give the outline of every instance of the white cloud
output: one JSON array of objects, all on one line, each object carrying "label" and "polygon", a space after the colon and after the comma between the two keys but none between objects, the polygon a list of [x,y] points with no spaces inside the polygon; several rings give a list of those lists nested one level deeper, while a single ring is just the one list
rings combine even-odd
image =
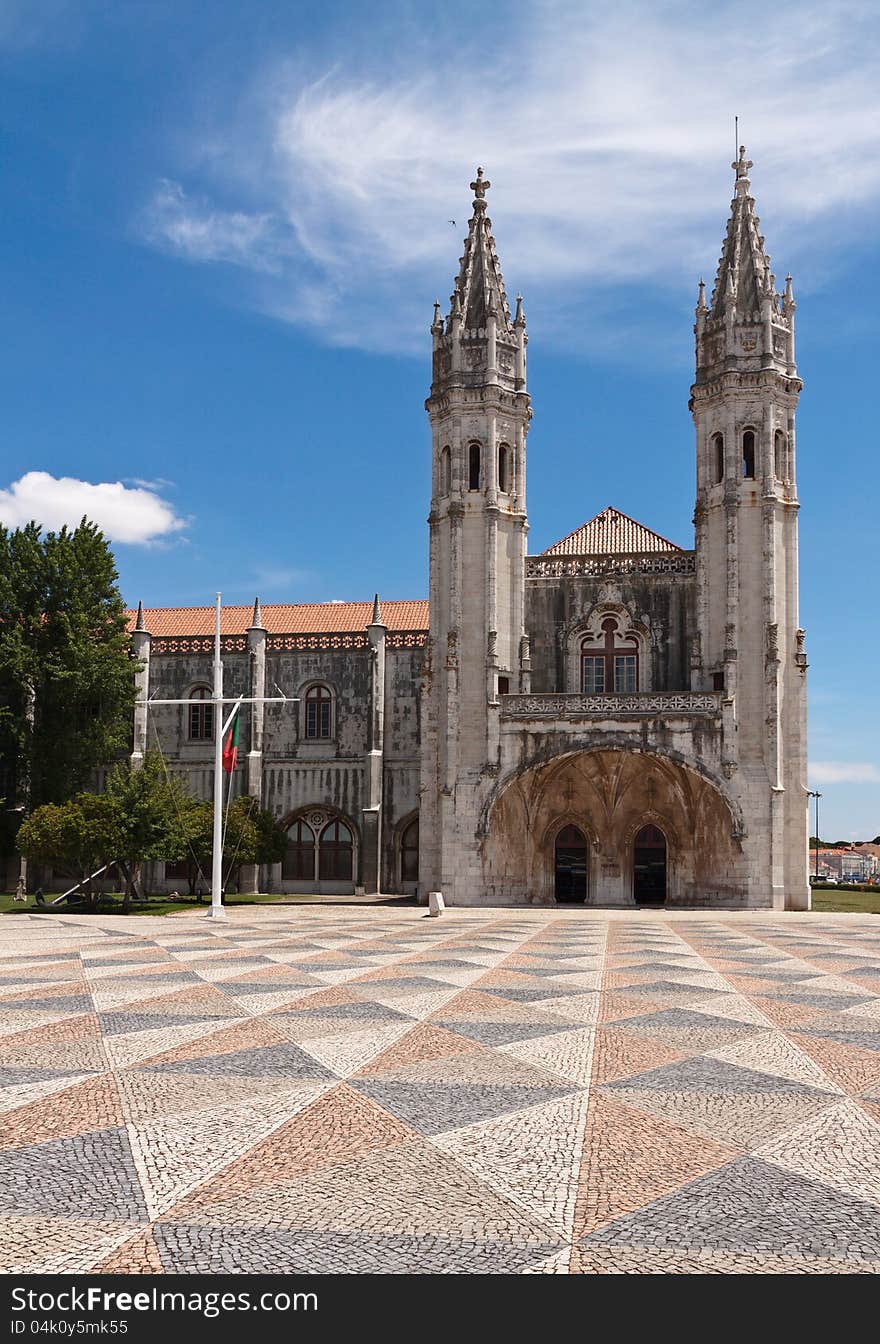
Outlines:
[{"label": "white cloud", "polygon": [[880,783],[880,768],[871,762],[850,762],[819,761],[809,763],[809,780],[815,784],[858,783]]},{"label": "white cloud", "polygon": [[35,521],[47,530],[56,530],[65,525],[76,526],[84,516],[96,524],[113,541],[132,544],[153,542],[178,532],[186,523],[174,513],[174,509],[152,489],[127,487],[121,482],[92,483],[68,477],[56,478],[44,471],[31,471],[0,492],[0,523],[13,528]]},{"label": "white cloud", "polygon": [[384,57],[360,53],[357,34],[336,46],[334,67],[311,81],[283,62],[256,80],[263,96],[227,101],[251,109],[224,128],[222,114],[203,160],[225,200],[241,197],[242,209],[222,212],[171,183],[162,183],[150,213],[150,237],[190,260],[225,260],[274,277],[255,284],[254,301],[283,318],[315,328],[331,341],[375,348],[424,348],[432,298],[449,293],[469,210],[468,182],[477,161],[486,166],[502,264],[512,286],[525,292],[532,330],[563,328],[565,343],[578,345],[591,329],[614,343],[644,321],[651,291],[680,294],[683,308],[692,304],[699,274],[712,281],[732,188],[733,112],[754,160],[753,187],[766,223],[769,250],[810,285],[823,284],[843,240],[864,225],[864,210],[880,198],[880,82],[875,5],[843,2],[833,6],[793,0],[770,7],[747,0],[728,5],[634,2],[611,7],[547,2],[506,10],[504,25],[465,44],[454,16],[431,27],[431,44],[389,26]]},{"label": "white cloud", "polygon": [[191,199],[178,183],[163,179],[158,185],[142,219],[143,231],[148,240],[194,262],[223,262],[256,270],[273,270],[277,268],[276,245],[272,238],[272,221],[269,214],[249,214],[243,211],[223,211],[213,207],[203,199]]}]

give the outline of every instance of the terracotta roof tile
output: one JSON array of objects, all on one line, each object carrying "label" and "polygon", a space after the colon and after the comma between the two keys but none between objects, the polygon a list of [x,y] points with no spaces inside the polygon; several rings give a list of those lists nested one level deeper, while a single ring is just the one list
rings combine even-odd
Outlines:
[{"label": "terracotta roof tile", "polygon": [[616,509],[609,506],[589,521],[543,552],[544,555],[577,555],[638,554],[662,552],[679,552],[683,549]]},{"label": "terracotta roof tile", "polygon": [[[340,633],[364,630],[370,622],[373,611],[373,599],[367,601],[290,604],[266,604],[261,606],[263,624],[270,634]],[[175,608],[144,608],[144,621],[147,631],[156,637],[213,635],[215,612],[213,606]],[[389,630],[428,630],[428,602],[424,600],[387,601],[381,600],[382,620]],[[221,614],[221,632],[225,635],[245,633],[250,624],[253,612],[252,603],[245,606],[223,606]],[[129,628],[134,629],[137,611],[128,611]]]}]

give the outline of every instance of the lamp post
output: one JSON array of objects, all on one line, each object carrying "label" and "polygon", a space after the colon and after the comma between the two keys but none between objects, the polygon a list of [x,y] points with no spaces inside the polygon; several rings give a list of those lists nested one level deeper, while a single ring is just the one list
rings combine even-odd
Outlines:
[{"label": "lamp post", "polygon": [[819,829],[819,800],[822,795],[818,790],[812,791],[808,791],[808,796],[815,799],[815,828],[816,848],[814,870],[814,879],[818,880],[819,872],[819,850],[820,846]]}]

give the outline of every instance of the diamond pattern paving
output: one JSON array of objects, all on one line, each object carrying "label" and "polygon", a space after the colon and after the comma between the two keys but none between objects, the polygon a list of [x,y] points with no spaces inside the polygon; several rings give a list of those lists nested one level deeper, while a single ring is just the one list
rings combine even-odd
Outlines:
[{"label": "diamond pattern paving", "polygon": [[880,942],[870,918],[744,913],[451,910],[434,922],[418,909],[315,907],[240,911],[219,927],[190,915],[151,920],[18,915],[0,925],[0,1247],[0,1272],[729,1273],[880,1272]]}]

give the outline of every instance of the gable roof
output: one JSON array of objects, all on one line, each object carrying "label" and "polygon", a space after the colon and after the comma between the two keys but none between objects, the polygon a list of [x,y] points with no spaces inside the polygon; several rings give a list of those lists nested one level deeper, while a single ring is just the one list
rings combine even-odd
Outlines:
[{"label": "gable roof", "polygon": [[609,505],[593,518],[544,551],[543,555],[577,555],[638,554],[664,552],[677,553],[684,549]]},{"label": "gable roof", "polygon": [[[346,633],[363,630],[370,624],[374,609],[374,600],[293,604],[261,604],[262,624],[270,634]],[[143,609],[144,625],[151,635],[161,637],[204,636],[214,634],[215,610],[212,606],[196,607]],[[381,607],[383,624],[390,630],[428,630],[428,602],[424,600],[383,601]],[[221,634],[226,635],[244,634],[251,624],[254,608],[250,604],[242,606],[223,606],[221,612]],[[134,629],[137,612],[128,611],[129,629]]]}]

